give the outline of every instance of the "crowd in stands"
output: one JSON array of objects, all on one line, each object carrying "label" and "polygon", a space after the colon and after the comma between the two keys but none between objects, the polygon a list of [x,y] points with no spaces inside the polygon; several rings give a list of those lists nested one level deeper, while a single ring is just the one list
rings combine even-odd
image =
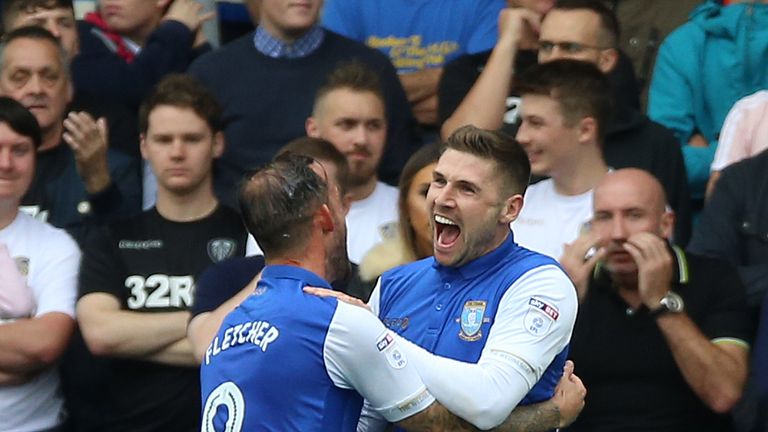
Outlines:
[{"label": "crowd in stands", "polygon": [[[224,346],[216,335],[226,316],[252,294],[277,244],[258,244],[269,232],[292,236],[286,213],[300,211],[271,201],[249,201],[246,186],[259,167],[297,155],[319,162],[321,179],[339,190],[339,213],[346,237],[334,234],[336,269],[327,282],[336,291],[379,307],[381,276],[415,261],[433,262],[433,254],[475,224],[492,221],[508,226],[515,243],[543,256],[566,272],[580,304],[567,354],[587,390],[584,411],[565,431],[768,432],[768,0],[245,0],[255,30],[213,49],[200,27],[216,17],[195,0],[97,0],[96,10],[77,20],[72,0],[0,0],[0,432],[201,431],[200,363]],[[445,172],[446,142],[478,135],[525,153],[531,181],[510,201],[489,201],[485,184],[457,183],[452,175],[478,169],[470,162]],[[504,217],[487,213],[459,222],[435,214],[435,206],[452,207],[455,202],[482,204]],[[397,333],[406,333],[409,317],[382,320]],[[528,332],[548,331],[548,323],[525,316]],[[247,214],[272,214],[268,220],[250,221]],[[479,276],[463,268],[456,278]]]}]

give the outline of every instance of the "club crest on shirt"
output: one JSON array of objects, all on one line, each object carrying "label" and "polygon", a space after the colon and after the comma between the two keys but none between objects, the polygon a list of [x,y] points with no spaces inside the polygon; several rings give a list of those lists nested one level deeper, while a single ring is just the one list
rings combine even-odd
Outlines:
[{"label": "club crest on shirt", "polygon": [[231,239],[221,238],[209,240],[207,247],[208,254],[211,260],[215,263],[222,261],[233,256],[235,249],[235,241]]},{"label": "club crest on shirt", "polygon": [[14,257],[13,259],[20,274],[25,277],[28,276],[29,270],[29,265],[30,259],[27,257]]},{"label": "club crest on shirt", "polygon": [[459,334],[460,338],[466,341],[476,341],[482,338],[481,327],[484,321],[484,316],[486,308],[486,301],[482,301],[470,300],[465,303],[461,313],[460,324],[461,330]]}]

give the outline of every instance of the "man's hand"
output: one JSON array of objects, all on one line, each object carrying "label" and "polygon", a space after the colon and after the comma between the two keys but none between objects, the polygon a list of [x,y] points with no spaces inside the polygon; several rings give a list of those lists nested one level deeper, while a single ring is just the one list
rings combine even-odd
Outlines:
[{"label": "man's hand", "polygon": [[107,161],[108,135],[106,120],[102,117],[95,121],[87,112],[70,112],[63,124],[66,130],[63,134],[63,139],[71,148],[74,152],[77,170],[84,182],[88,193],[95,194],[105,189],[111,181]]},{"label": "man's hand", "polygon": [[501,11],[498,18],[499,40],[503,39],[514,43],[517,49],[536,49],[538,45],[538,39],[541,23],[541,16],[535,12],[524,8],[506,8]]},{"label": "man's hand", "polygon": [[215,14],[213,11],[208,12],[204,12],[201,4],[194,0],[173,0],[168,10],[162,20],[174,20],[180,22],[189,28],[191,31],[196,33],[196,38],[193,46],[196,47],[207,41],[200,30],[203,23],[214,18]]},{"label": "man's hand", "polygon": [[695,133],[697,134],[692,135],[689,140],[688,145],[695,147],[708,147],[709,143],[703,135],[699,133]]},{"label": "man's hand", "polygon": [[638,293],[644,305],[652,310],[657,308],[661,300],[671,288],[671,284],[673,273],[673,260],[666,241],[653,233],[643,232],[631,235],[622,247],[632,256],[638,267]]},{"label": "man's hand", "polygon": [[356,306],[364,308],[370,311],[370,307],[360,299],[348,295],[341,292],[329,289],[317,287],[307,286],[302,289],[306,293],[321,297],[334,297],[343,302]]},{"label": "man's hand", "polygon": [[[597,262],[603,258],[606,252],[604,248],[598,246],[600,239],[598,235],[593,232],[588,232],[578,237],[574,242],[564,245],[563,255],[560,257],[559,261],[576,288],[579,302],[583,301],[587,293],[588,287],[588,283]],[[594,250],[594,254],[589,252]]]},{"label": "man's hand", "polygon": [[558,408],[560,413],[560,423],[558,427],[562,428],[566,427],[575,421],[585,405],[585,397],[587,391],[580,378],[574,374],[574,363],[568,359],[565,365],[563,374],[554,392],[552,400]]}]

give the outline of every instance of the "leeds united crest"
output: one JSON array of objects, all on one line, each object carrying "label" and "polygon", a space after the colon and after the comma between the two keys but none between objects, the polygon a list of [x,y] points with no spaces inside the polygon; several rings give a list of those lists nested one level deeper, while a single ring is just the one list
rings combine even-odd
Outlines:
[{"label": "leeds united crest", "polygon": [[209,240],[207,247],[207,251],[210,258],[214,263],[222,261],[233,256],[235,249],[235,241],[231,239],[221,238]]},{"label": "leeds united crest", "polygon": [[29,270],[29,265],[30,261],[28,257],[14,257],[14,260],[18,270],[21,275],[25,277],[28,276]]},{"label": "leeds united crest", "polygon": [[461,330],[459,334],[460,338],[467,341],[476,341],[483,337],[482,336],[481,327],[484,321],[484,317],[486,306],[486,301],[467,301],[464,305],[463,309],[461,313],[460,324]]}]

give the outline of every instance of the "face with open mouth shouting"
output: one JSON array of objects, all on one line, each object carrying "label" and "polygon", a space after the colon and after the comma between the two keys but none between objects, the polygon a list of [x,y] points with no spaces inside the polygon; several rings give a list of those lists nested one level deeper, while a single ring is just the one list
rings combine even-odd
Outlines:
[{"label": "face with open mouth shouting", "polygon": [[509,233],[508,223],[513,219],[510,203],[511,197],[504,197],[501,177],[498,173],[496,161],[451,149],[447,149],[442,155],[435,169],[427,198],[430,209],[433,238],[434,255],[437,261],[446,266],[459,267],[497,248],[506,238]]}]

